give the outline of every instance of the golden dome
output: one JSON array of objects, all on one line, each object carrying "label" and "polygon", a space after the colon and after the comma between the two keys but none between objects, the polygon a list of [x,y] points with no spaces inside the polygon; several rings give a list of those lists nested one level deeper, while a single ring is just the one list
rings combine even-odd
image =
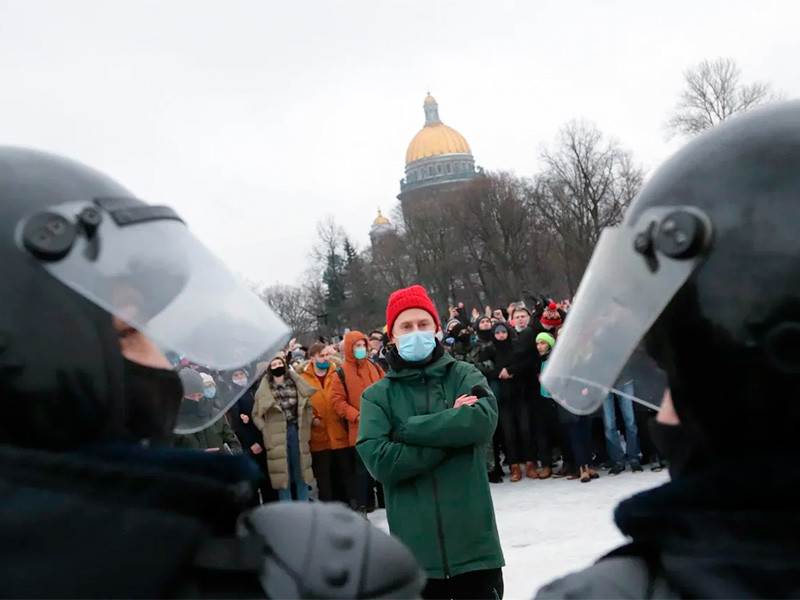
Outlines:
[{"label": "golden dome", "polygon": [[373,226],[382,225],[382,224],[389,225],[390,223],[388,219],[382,215],[380,208],[378,210],[378,214],[377,218],[373,221]]},{"label": "golden dome", "polygon": [[462,135],[452,128],[442,123],[438,115],[438,104],[432,96],[428,95],[425,99],[423,106],[425,110],[426,120],[424,127],[415,135],[408,147],[406,155],[406,164],[431,156],[458,153],[471,154],[470,146]]},{"label": "golden dome", "polygon": [[441,123],[431,125],[427,125],[418,132],[409,145],[406,155],[406,164],[424,158],[437,155],[456,153],[466,153],[471,154],[470,146],[462,135],[452,128]]}]

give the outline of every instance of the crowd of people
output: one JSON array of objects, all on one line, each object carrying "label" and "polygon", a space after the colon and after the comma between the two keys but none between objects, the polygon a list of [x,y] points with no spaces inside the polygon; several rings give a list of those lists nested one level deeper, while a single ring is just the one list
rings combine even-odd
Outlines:
[{"label": "crowd of people", "polygon": [[[3,490],[2,596],[37,597],[503,598],[503,561],[485,457],[490,446],[493,480],[519,480],[568,476],[590,483],[605,462],[610,474],[663,467],[646,433],[670,460],[670,482],[622,501],[614,511],[615,524],[629,540],[585,569],[545,585],[537,598],[799,597],[796,479],[800,334],[798,210],[800,183],[800,104],[793,102],[756,111],[717,127],[677,154],[647,183],[628,209],[623,226],[602,233],[574,309],[545,297],[468,315],[462,306],[452,307],[444,323],[426,291],[419,285],[394,291],[387,300],[386,328],[302,347],[295,343],[271,358],[286,330],[244,285],[216,285],[214,301],[204,302],[175,282],[234,281],[168,207],[146,205],[103,174],[61,157],[19,148],[0,148],[0,260],[8,274],[1,278],[0,385],[8,416],[0,430],[0,486]],[[382,482],[391,537],[329,499],[346,499],[360,511],[379,501],[377,484]],[[631,397],[661,399],[657,417],[642,429]],[[300,500],[253,507],[258,470],[246,451],[268,476],[261,500]],[[163,250],[170,242],[185,251],[177,257]],[[200,357],[206,367],[180,357]],[[649,362],[659,370],[643,376]]]},{"label": "crowd of people", "polygon": [[[667,466],[654,446],[645,423],[654,412],[630,399],[634,394],[634,378],[624,372],[603,405],[595,414],[578,416],[559,406],[538,380],[570,311],[570,299],[557,302],[540,293],[504,307],[467,311],[462,303],[448,307],[447,320],[437,335],[441,347],[454,358],[474,365],[485,377],[498,402],[499,418],[491,443],[487,448],[487,473],[490,482],[559,478],[589,482],[605,471],[616,476],[628,468],[634,473],[643,471],[645,465],[658,472]],[[355,449],[359,425],[361,396],[366,388],[383,378],[389,369],[386,358],[391,342],[385,326],[368,332],[347,331],[342,339],[319,339],[306,347],[293,340],[269,362],[256,365],[259,376],[225,416],[205,431],[175,437],[176,446],[247,453],[260,467],[265,476],[259,490],[262,501],[293,500],[337,501],[363,513],[385,506],[382,484],[371,477]],[[243,386],[248,374],[238,371],[231,373],[201,373],[203,384],[190,399],[211,402],[218,386]]]}]

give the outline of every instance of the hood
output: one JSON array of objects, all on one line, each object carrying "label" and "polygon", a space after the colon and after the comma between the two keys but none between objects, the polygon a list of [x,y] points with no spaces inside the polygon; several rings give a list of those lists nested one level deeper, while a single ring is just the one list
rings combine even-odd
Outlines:
[{"label": "hood", "polygon": [[[639,494],[619,504],[615,512],[615,520],[622,533],[645,545],[657,555],[670,585],[684,597],[800,597],[800,557],[797,533],[800,529],[800,475],[796,468],[800,453],[795,452],[788,456],[759,455],[750,460],[720,462],[698,473],[686,474],[665,485]],[[740,473],[758,473],[756,478],[742,478]]]},{"label": "hood", "polygon": [[267,362],[263,363],[264,373],[270,383],[273,378],[270,371],[270,367],[271,363],[275,360],[281,360],[286,368],[287,374],[292,371],[287,362],[286,358],[280,352],[275,355]]},{"label": "hood", "polygon": [[360,340],[363,340],[368,346],[368,339],[365,334],[364,334],[359,331],[351,331],[345,335],[344,342],[344,353],[345,361],[354,364],[358,364],[363,363],[368,360],[367,358],[359,360],[356,359],[354,355],[354,344]]}]

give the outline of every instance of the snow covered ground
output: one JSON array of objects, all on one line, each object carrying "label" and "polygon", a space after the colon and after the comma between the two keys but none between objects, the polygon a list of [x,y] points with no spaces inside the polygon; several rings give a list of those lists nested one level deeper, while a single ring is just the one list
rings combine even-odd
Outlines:
[{"label": "snow covered ground", "polygon": [[[563,479],[533,480],[525,479],[512,485],[506,477],[504,483],[491,485],[500,538],[506,559],[504,573],[506,598],[513,600],[531,598],[540,587],[558,577],[586,566],[625,540],[613,523],[613,509],[619,501],[645,489],[660,485],[668,480],[667,472],[653,473],[647,469],[642,473],[625,472],[616,476],[609,476],[606,471],[599,471],[601,478],[585,484]],[[385,512],[380,510],[370,514],[370,520],[388,531]]]}]

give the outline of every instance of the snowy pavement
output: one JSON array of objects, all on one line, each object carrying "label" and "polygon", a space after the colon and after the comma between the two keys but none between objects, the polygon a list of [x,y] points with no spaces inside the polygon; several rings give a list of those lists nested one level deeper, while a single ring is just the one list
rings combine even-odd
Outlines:
[{"label": "snowy pavement", "polygon": [[[540,587],[556,578],[588,565],[626,540],[613,525],[613,509],[619,501],[645,489],[660,485],[668,480],[667,472],[653,473],[647,469],[642,473],[625,472],[616,476],[609,476],[606,471],[599,471],[601,478],[585,484],[563,479],[533,480],[525,479],[512,485],[506,476],[504,483],[491,485],[499,533],[506,560],[504,572],[506,598],[513,600],[531,598]],[[387,530],[385,511],[379,510],[370,515],[370,521]]]}]

